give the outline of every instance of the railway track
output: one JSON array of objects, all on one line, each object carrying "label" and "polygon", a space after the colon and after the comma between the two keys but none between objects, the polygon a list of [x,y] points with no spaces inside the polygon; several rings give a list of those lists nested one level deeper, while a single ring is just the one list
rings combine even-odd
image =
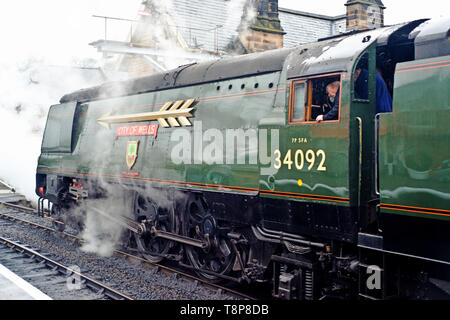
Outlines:
[{"label": "railway track", "polygon": [[107,299],[116,300],[134,300],[133,298],[110,287],[70,267],[66,266],[47,257],[35,250],[6,238],[0,237],[0,263],[30,283],[38,288],[50,297],[56,299],[88,299],[103,300]]},{"label": "railway track", "polygon": [[[257,300],[257,298],[251,295],[214,283],[209,282],[194,275],[165,265],[151,262],[143,258],[121,250],[115,250],[114,255],[127,260],[133,263],[140,263],[153,272],[163,272],[176,278],[181,278],[192,283],[195,286],[203,286],[212,292],[220,294],[225,293],[238,299],[253,300]],[[0,205],[13,209],[14,210],[7,213],[0,212],[0,218],[4,220],[26,225],[49,232],[57,234],[72,241],[82,244],[83,240],[75,235],[65,232],[61,232],[53,228],[11,215],[18,212],[24,212],[37,215],[37,211],[31,208],[4,202],[0,202]],[[48,216],[47,220],[52,220]]]}]

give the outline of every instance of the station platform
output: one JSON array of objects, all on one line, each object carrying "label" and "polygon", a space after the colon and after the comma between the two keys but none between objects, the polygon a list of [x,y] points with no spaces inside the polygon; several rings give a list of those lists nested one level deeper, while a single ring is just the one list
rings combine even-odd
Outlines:
[{"label": "station platform", "polygon": [[26,199],[22,194],[16,193],[15,189],[11,186],[10,186],[6,183],[0,179],[0,202],[16,202],[21,201]]},{"label": "station platform", "polygon": [[8,269],[4,266],[0,264],[0,300],[52,300],[51,298],[29,283]]}]

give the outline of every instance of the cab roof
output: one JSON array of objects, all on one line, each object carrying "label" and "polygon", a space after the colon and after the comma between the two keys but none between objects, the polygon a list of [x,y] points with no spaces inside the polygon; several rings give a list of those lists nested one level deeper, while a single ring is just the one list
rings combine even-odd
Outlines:
[{"label": "cab roof", "polygon": [[415,47],[415,59],[423,59],[441,56],[450,55],[450,17],[438,18],[429,20],[420,25],[411,32],[409,38],[414,39]]}]

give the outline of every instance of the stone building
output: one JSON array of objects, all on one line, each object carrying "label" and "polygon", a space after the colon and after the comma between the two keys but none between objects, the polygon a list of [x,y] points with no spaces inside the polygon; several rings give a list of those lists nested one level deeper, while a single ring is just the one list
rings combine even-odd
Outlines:
[{"label": "stone building", "polygon": [[345,5],[347,8],[347,18],[346,25],[347,31],[359,30],[377,28],[384,26],[384,11],[385,7],[381,0],[349,0]]},{"label": "stone building", "polygon": [[[249,53],[285,47],[291,47],[349,31],[383,26],[383,12],[385,8],[381,0],[348,0],[345,4],[346,14],[328,16],[293,10],[278,7],[278,0],[178,0],[174,1],[148,0],[143,2],[137,26],[125,47],[119,63],[119,69],[128,72],[131,77],[140,76],[191,62],[232,55]],[[106,50],[107,44],[101,41],[92,44],[100,50]]]}]

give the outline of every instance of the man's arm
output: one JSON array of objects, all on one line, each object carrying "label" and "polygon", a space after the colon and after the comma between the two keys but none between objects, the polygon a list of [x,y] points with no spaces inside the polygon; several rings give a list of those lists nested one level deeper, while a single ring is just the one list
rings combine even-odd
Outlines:
[{"label": "man's arm", "polygon": [[339,98],[338,94],[337,94],[331,110],[323,116],[323,120],[325,121],[334,120],[338,120],[339,112]]}]

